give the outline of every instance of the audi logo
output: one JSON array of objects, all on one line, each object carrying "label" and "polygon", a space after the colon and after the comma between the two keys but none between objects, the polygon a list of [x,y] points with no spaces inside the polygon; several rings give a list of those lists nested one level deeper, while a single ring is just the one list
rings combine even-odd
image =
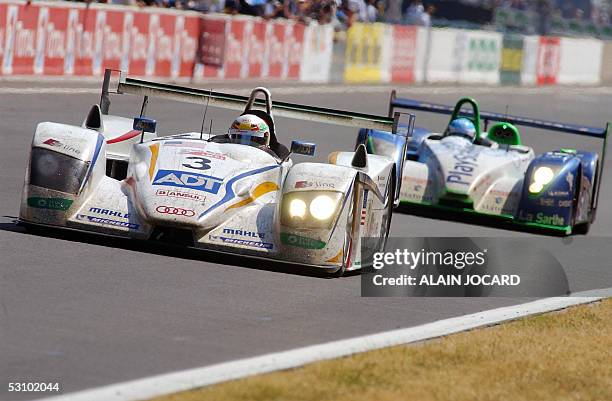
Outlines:
[{"label": "audi logo", "polygon": [[180,216],[191,217],[195,216],[195,212],[192,210],[173,207],[165,206],[158,206],[156,209],[157,212],[164,214],[178,215]]}]

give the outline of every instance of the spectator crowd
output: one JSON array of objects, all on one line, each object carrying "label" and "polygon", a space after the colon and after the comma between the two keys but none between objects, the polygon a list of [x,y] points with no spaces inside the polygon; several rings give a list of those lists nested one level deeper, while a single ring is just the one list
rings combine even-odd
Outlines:
[{"label": "spectator crowd", "polygon": [[425,26],[430,26],[438,8],[443,9],[453,3],[455,7],[462,3],[467,6],[480,6],[491,10],[500,9],[507,9],[550,14],[572,19],[590,20],[598,24],[610,24],[612,7],[612,0],[457,0],[453,1],[417,0],[96,0],[104,3],[173,8],[216,13],[242,14],[261,17],[268,19],[279,18],[291,19],[307,23],[314,20],[324,24],[333,23],[337,30],[347,29],[353,22],[386,22]]}]

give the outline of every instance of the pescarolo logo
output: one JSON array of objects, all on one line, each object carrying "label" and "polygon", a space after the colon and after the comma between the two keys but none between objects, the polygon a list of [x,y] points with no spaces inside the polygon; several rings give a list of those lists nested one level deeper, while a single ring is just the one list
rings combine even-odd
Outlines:
[{"label": "pescarolo logo", "polygon": [[222,179],[210,176],[194,173],[189,173],[180,171],[168,170],[159,170],[154,178],[153,185],[171,186],[192,189],[210,193],[217,194],[222,184]]}]

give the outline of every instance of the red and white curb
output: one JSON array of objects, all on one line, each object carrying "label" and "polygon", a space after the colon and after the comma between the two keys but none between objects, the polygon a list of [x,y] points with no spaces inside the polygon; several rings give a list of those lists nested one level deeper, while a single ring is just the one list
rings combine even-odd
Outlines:
[{"label": "red and white curb", "polygon": [[595,302],[612,296],[612,288],[573,294],[571,297],[559,297],[547,298],[525,303],[442,320],[418,326],[336,341],[207,366],[148,377],[140,379],[43,399],[49,401],[127,401],[144,400],[159,396],[193,389],[260,374],[294,368],[315,362],[342,357],[373,350],[421,341],[473,329],[497,324],[532,315],[558,310],[577,305]]}]

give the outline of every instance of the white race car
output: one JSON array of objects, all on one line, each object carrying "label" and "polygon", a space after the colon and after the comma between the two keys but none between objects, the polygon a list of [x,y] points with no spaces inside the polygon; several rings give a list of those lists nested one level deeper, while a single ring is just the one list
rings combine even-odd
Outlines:
[{"label": "white race car", "polygon": [[[249,98],[223,93],[181,87],[134,79],[121,74],[116,93],[144,96],[141,117],[132,119],[108,115],[110,71],[106,71],[100,105],[94,105],[81,127],[43,121],[38,125],[34,137],[22,195],[20,221],[27,226],[49,226],[138,239],[151,240],[314,266],[338,273],[362,267],[364,238],[376,238],[366,246],[373,251],[383,248],[387,236],[394,204],[398,204],[403,159],[368,154],[362,144],[353,152],[334,152],[329,157],[329,163],[293,163],[289,157],[291,153],[314,155],[315,144],[293,141],[289,150],[278,142],[272,115],[350,126],[362,126],[394,132],[403,146],[396,154],[405,155],[407,139],[413,125],[413,116],[406,114],[410,128],[398,130],[400,113],[391,118],[279,102],[272,104],[269,92],[263,88],[255,88]],[[154,120],[143,117],[149,96],[241,110],[264,120],[270,128],[270,147],[255,146],[234,140],[230,134],[216,135],[197,132],[157,137]],[[266,99],[257,99],[257,94],[263,94]]]}]

